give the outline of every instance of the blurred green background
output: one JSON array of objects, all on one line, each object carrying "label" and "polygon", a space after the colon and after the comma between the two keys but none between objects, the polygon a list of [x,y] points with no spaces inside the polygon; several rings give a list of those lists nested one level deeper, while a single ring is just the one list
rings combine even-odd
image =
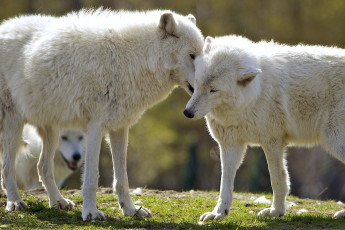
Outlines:
[{"label": "blurred green background", "polygon": [[[170,9],[182,14],[193,13],[197,19],[197,24],[205,36],[219,36],[229,34],[237,34],[245,36],[255,41],[265,39],[293,45],[300,43],[345,47],[345,0],[216,0],[212,1],[200,0],[191,0],[187,1],[177,0],[127,0],[0,0],[0,20],[22,14],[41,14],[62,15],[70,11],[82,8],[96,8],[102,6],[106,8],[134,10],[163,9]],[[189,97],[181,88],[174,91],[168,99],[146,112],[140,121],[130,131],[128,154],[128,170],[130,187],[144,187],[162,189],[186,190],[190,189],[218,190],[220,182],[220,172],[219,151],[217,145],[210,137],[207,131],[205,121],[193,121],[184,117],[183,111]],[[288,148],[288,165],[291,177],[292,193],[301,197],[345,199],[345,166],[333,159],[320,148],[315,147],[310,149],[300,148]],[[269,177],[265,158],[260,148],[249,148],[246,159],[236,176],[235,190],[258,191],[271,191]],[[108,146],[103,145],[100,163],[100,186],[111,186],[113,173]],[[66,186],[71,187],[80,187],[80,175],[75,175]]]}]

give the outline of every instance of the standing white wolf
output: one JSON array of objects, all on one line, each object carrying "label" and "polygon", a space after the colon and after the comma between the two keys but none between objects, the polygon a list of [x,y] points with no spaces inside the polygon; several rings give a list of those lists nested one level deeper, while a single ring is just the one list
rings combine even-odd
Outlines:
[{"label": "standing white wolf", "polygon": [[[289,191],[289,179],[285,161],[285,149],[289,144],[298,145],[311,145],[320,144],[339,160],[345,163],[345,49],[298,45],[293,47],[270,42],[263,42],[255,43],[243,37],[231,36],[213,38],[207,37],[203,51],[195,61],[196,70],[193,95],[186,107],[185,116],[192,118],[200,118],[206,115],[207,124],[213,138],[218,142],[221,152],[221,164],[222,172],[219,201],[213,211],[205,213],[200,218],[201,222],[222,218],[228,215],[232,202],[232,196],[235,174],[243,159],[247,145],[260,145],[264,149],[268,164],[273,192],[273,201],[272,206],[261,211],[258,215],[263,216],[283,216],[286,212],[286,197]],[[345,209],[336,213],[334,217],[345,217]]]},{"label": "standing white wolf", "polygon": [[0,28],[0,78],[1,124],[2,142],[4,150],[3,183],[7,191],[7,210],[15,210],[27,206],[20,197],[13,176],[15,154],[18,150],[23,124],[27,122],[36,126],[42,139],[43,146],[38,165],[39,175],[48,193],[50,206],[56,206],[62,208],[70,208],[74,206],[73,202],[63,197],[59,191],[53,178],[53,160],[60,128],[80,127],[85,130],[86,148],[82,192],[84,198],[82,216],[83,220],[90,219],[104,219],[103,213],[97,209],[96,194],[99,174],[98,167],[101,138],[105,133],[109,134],[114,166],[114,189],[118,195],[119,203],[124,215],[150,216],[150,211],[143,207],[136,207],[130,198],[126,168],[126,155],[128,130],[140,117],[145,110],[167,97],[176,86],[187,87],[187,79],[194,76],[194,58],[201,52],[204,41],[202,34],[195,24],[196,20],[193,15],[184,16],[168,11],[129,12],[125,11],[95,10],[97,11],[82,11],[57,18],[34,16],[14,19],[4,22]]}]

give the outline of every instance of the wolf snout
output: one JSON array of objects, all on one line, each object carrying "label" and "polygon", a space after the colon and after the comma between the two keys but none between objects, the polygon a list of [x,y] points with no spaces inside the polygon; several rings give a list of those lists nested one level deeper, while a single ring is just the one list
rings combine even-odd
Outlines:
[{"label": "wolf snout", "polygon": [[184,115],[189,118],[193,118],[194,117],[194,113],[186,109],[184,111]]},{"label": "wolf snout", "polygon": [[81,154],[79,152],[75,152],[72,156],[73,160],[77,161],[81,158]]}]

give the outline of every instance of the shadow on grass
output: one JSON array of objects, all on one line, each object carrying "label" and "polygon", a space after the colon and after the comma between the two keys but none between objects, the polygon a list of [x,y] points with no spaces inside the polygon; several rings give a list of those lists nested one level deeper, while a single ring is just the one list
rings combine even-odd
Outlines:
[{"label": "shadow on grass", "polygon": [[284,229],[307,228],[313,229],[318,228],[330,228],[339,229],[343,228],[345,221],[344,219],[333,219],[330,215],[329,217],[309,215],[305,214],[301,216],[293,215],[289,215],[279,218],[252,217],[245,216],[236,222],[231,222],[227,219],[220,221],[213,221],[202,225],[198,225],[197,222],[185,221],[179,217],[177,222],[177,217],[172,215],[160,216],[155,216],[152,218],[147,219],[143,218],[137,218],[125,217],[119,214],[119,218],[107,217],[106,221],[82,221],[81,216],[81,211],[77,210],[66,211],[57,209],[48,208],[43,205],[38,204],[21,212],[25,212],[24,218],[6,218],[2,220],[2,224],[13,225],[18,229],[27,228],[78,228],[85,227],[108,228],[134,228],[157,229],[216,229],[256,229],[260,228],[267,229]]},{"label": "shadow on grass", "polygon": [[131,229],[135,228],[154,229],[213,229],[217,228],[236,229],[240,227],[237,224],[212,222],[206,225],[199,225],[193,222],[174,222],[174,216],[168,216],[156,218],[148,218],[148,219],[137,217],[132,218],[130,217],[119,216],[119,218],[107,217],[105,221],[82,221],[81,212],[76,210],[67,212],[62,210],[45,208],[38,212],[34,212],[30,210],[23,211],[27,215],[35,216],[33,219],[39,220],[34,223],[28,224],[28,221],[19,221],[4,223],[5,224],[15,224],[16,228],[22,229],[31,228],[69,228],[76,229],[84,227],[109,228]]},{"label": "shadow on grass", "polygon": [[334,219],[331,215],[326,217],[324,216],[318,216],[305,214],[303,215],[297,215],[292,214],[282,217],[277,217],[273,218],[267,217],[256,217],[256,220],[262,224],[262,227],[270,229],[320,229],[318,228],[327,229],[329,228],[334,229],[344,229],[345,219]]}]

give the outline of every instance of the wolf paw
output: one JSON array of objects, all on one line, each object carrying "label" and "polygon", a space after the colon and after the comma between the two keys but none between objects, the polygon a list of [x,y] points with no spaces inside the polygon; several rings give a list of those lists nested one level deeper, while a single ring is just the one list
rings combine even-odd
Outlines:
[{"label": "wolf paw", "polygon": [[271,207],[272,208],[268,208],[264,209],[258,213],[258,216],[269,217],[280,217],[285,215],[285,212],[283,211],[281,211]]},{"label": "wolf paw", "polygon": [[75,205],[71,200],[67,199],[63,198],[65,199],[61,199],[55,202],[52,202],[50,205],[50,207],[52,207],[60,209],[67,209],[69,210],[74,208],[75,206]]},{"label": "wolf paw", "polygon": [[199,220],[202,222],[205,222],[214,220],[218,220],[223,218],[228,215],[224,213],[211,212],[207,212],[202,215],[201,216]]},{"label": "wolf paw", "polygon": [[96,209],[92,210],[83,210],[82,215],[82,217],[83,221],[92,220],[98,220],[102,221],[106,219],[102,211],[100,211]]},{"label": "wolf paw", "polygon": [[345,209],[343,210],[341,210],[335,213],[333,217],[337,219],[338,218],[345,218]]},{"label": "wolf paw", "polygon": [[130,216],[134,217],[132,216],[141,217],[149,217],[147,218],[151,217],[151,211],[146,208],[142,206],[139,206],[135,205],[134,208],[130,209],[127,210],[123,209],[123,214],[126,216]]},{"label": "wolf paw", "polygon": [[9,211],[15,211],[23,209],[27,207],[27,205],[24,201],[20,200],[16,200],[18,201],[7,201],[6,210]]}]

